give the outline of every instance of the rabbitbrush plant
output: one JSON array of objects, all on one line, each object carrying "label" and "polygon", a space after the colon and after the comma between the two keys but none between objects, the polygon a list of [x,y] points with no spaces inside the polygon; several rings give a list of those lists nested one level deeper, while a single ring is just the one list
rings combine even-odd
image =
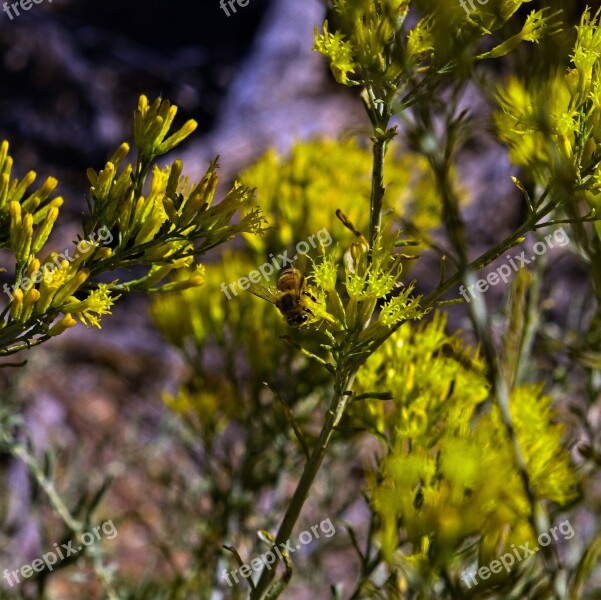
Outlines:
[{"label": "rabbitbrush plant", "polygon": [[[116,174],[125,152],[120,150],[102,173],[91,173],[91,208],[84,235],[105,224],[117,240],[108,257],[98,248],[67,305],[71,314],[101,288],[107,312],[110,295],[135,289],[154,290],[165,275],[171,279],[152,303],[152,316],[166,339],[181,352],[191,368],[176,392],[164,392],[165,403],[179,417],[173,432],[187,453],[195,458],[196,473],[187,473],[172,506],[177,518],[166,544],[186,550],[188,561],[171,581],[149,579],[133,593],[125,581],[110,581],[114,593],[137,598],[294,598],[295,583],[313,584],[321,571],[317,597],[342,599],[511,598],[573,599],[598,597],[599,516],[585,501],[593,492],[601,462],[600,407],[601,240],[596,211],[601,195],[601,29],[598,14],[586,9],[577,14],[568,2],[530,9],[527,0],[491,0],[468,15],[455,0],[334,0],[329,19],[316,29],[314,49],[326,58],[336,82],[355,91],[367,114],[370,134],[346,140],[314,140],[296,144],[285,157],[270,151],[239,175],[240,181],[222,203],[207,209],[205,196],[214,190],[214,164],[199,185],[180,183],[181,163],[155,172],[147,203],[139,197],[152,159],[169,141],[147,141],[163,124],[137,128],[138,160]],[[476,95],[491,108],[485,131],[507,150],[522,221],[480,255],[470,245],[474,235],[464,216],[470,201],[461,160],[480,123],[466,107]],[[547,258],[515,273],[500,308],[480,293],[466,303],[458,287],[474,287],[481,271],[525,242],[539,241],[562,226],[570,237],[569,254],[588,270],[585,292],[565,319],[551,319]],[[236,280],[325,227],[334,241],[296,264],[307,276],[301,299],[310,309],[303,327],[290,329],[272,304],[245,292],[228,300],[219,290],[222,283]],[[510,569],[492,569],[493,562],[516,547],[537,546],[541,536],[571,518],[578,535],[546,545]],[[46,322],[31,298],[6,313],[11,331],[54,332],[46,328],[63,306],[50,303]],[[338,527],[336,537],[314,541],[307,556],[274,551],[326,516]],[[142,279],[95,289],[91,275],[117,267],[121,259],[153,264]],[[10,208],[10,236],[21,277],[30,266],[26,219]],[[241,232],[245,243],[230,246],[199,275],[189,258]],[[477,345],[471,349],[458,331],[448,332],[460,311],[469,318]],[[334,554],[354,553],[350,578],[325,566]],[[408,274],[426,257],[438,261],[436,277]],[[245,566],[265,551],[278,556],[268,567]],[[509,201],[488,188],[485,201],[496,206]],[[242,212],[238,225],[228,224],[236,208]],[[6,351],[19,350],[18,338],[9,339]],[[364,522],[348,523],[360,508]],[[272,227],[259,232],[263,213]],[[465,573],[480,573],[475,585]]]}]

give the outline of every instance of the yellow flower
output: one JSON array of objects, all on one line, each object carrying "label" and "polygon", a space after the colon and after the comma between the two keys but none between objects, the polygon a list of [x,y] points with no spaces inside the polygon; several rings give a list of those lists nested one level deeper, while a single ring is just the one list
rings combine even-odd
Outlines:
[{"label": "yellow flower", "polygon": [[110,314],[110,309],[118,296],[110,296],[110,286],[106,284],[99,284],[98,288],[90,293],[85,300],[76,300],[74,297],[71,302],[61,306],[61,310],[65,313],[71,313],[77,317],[87,327],[95,327],[100,328],[100,321],[99,317],[106,314]]}]

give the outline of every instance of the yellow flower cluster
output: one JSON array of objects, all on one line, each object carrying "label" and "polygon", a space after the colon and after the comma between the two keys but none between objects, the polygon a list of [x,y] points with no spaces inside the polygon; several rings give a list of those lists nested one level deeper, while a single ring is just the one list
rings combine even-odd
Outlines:
[{"label": "yellow flower cluster", "polygon": [[[296,144],[291,150],[289,156],[282,156],[273,151],[268,152],[239,175],[243,184],[256,190],[256,199],[271,226],[262,236],[245,235],[249,249],[257,261],[264,262],[269,253],[278,253],[325,227],[334,239],[329,249],[334,250],[338,244],[347,244],[349,235],[336,216],[336,210],[340,209],[361,233],[366,233],[368,226],[368,207],[372,172],[372,156],[370,151],[353,138],[339,141],[320,139]],[[412,152],[396,152],[396,148],[392,147],[386,158],[386,200],[391,212],[389,223],[390,230],[402,220],[410,222],[419,232],[426,234],[440,224],[440,195],[427,161],[423,156]],[[407,247],[404,252],[411,254],[413,248]]]},{"label": "yellow flower cluster", "polygon": [[498,101],[499,109],[495,116],[495,123],[499,138],[508,144],[512,161],[516,164],[527,168],[538,184],[544,187],[552,180],[558,180],[565,189],[582,189],[587,191],[587,198],[592,205],[598,205],[601,197],[601,178],[598,166],[601,156],[601,35],[598,12],[593,18],[586,9],[577,30],[577,36],[572,57],[572,65],[563,72],[531,78],[528,82],[512,78],[498,90]]},{"label": "yellow flower cluster", "polygon": [[[330,64],[333,75],[338,82],[345,85],[364,85],[371,82],[394,90],[394,83],[403,74],[402,62],[397,37],[408,11],[409,0],[334,0],[334,9],[336,13],[336,24],[340,28],[333,33],[329,31],[329,26],[326,20],[321,36],[315,31],[315,49],[330,59]],[[423,44],[415,44],[421,36],[414,36],[411,47],[416,54],[420,54],[428,48],[427,34]]]},{"label": "yellow flower cluster", "polygon": [[[361,400],[352,405],[351,416],[367,425],[386,440],[386,451],[377,473],[370,476],[370,494],[373,507],[380,516],[382,550],[390,562],[403,561],[434,572],[438,567],[454,567],[461,556],[456,550],[475,540],[481,564],[486,564],[512,543],[523,543],[535,537],[529,523],[530,507],[499,410],[495,404],[487,411],[481,410],[490,393],[481,358],[463,349],[459,337],[449,337],[444,332],[446,317],[437,312],[433,319],[416,330],[405,324],[370,357],[357,376],[358,392],[387,392],[393,399],[389,404],[379,400]],[[510,406],[517,436],[526,459],[528,474],[537,498],[564,504],[575,498],[577,481],[569,457],[562,444],[564,428],[558,423],[549,398],[538,384],[513,389]]]},{"label": "yellow flower cluster", "polygon": [[[100,316],[107,314],[120,293],[131,290],[156,291],[178,291],[204,283],[204,267],[195,262],[195,257],[241,233],[261,232],[264,220],[258,208],[252,206],[252,190],[236,182],[220,203],[213,203],[218,180],[216,161],[210,164],[203,178],[196,184],[183,174],[183,164],[179,159],[162,168],[155,164],[156,158],[171,150],[194,131],[197,122],[190,120],[174,133],[170,133],[178,108],[159,98],[150,104],[145,96],[141,96],[134,117],[134,136],[137,147],[137,162],[125,163],[130,151],[128,143],[121,144],[100,172],[90,169],[86,172],[91,186],[88,198],[89,212],[83,216],[83,236],[77,243],[78,253],[71,257],[53,252],[41,254],[59,215],[62,198],[49,199],[57,185],[56,179],[48,178],[39,189],[27,195],[27,191],[36,179],[36,174],[29,171],[21,181],[11,178],[12,162],[6,141],[0,145],[0,246],[9,248],[15,256],[15,284],[5,288],[11,301],[0,322],[0,350],[10,353],[58,334],[73,326],[76,317],[87,326],[100,327]],[[144,267],[146,271],[140,278],[99,284],[95,280],[99,274]],[[104,247],[99,244],[92,235],[101,230],[106,234]],[[236,212],[244,212],[241,218],[231,223]]]},{"label": "yellow flower cluster", "polygon": [[[458,0],[373,0],[334,0],[334,31],[329,22],[325,21],[321,35],[316,29],[314,49],[329,58],[331,70],[337,82],[348,86],[361,85],[375,92],[380,99],[387,103],[398,94],[403,92],[411,73],[419,74],[429,70],[430,64],[444,71],[450,71],[462,62],[503,56],[523,42],[538,42],[543,36],[557,33],[559,26],[559,11],[551,12],[547,9],[533,11],[527,18],[521,31],[484,53],[478,54],[477,49],[483,37],[499,30],[527,0],[490,0],[479,5],[476,10],[466,12]],[[404,27],[410,5],[425,17],[415,20],[410,30]]]},{"label": "yellow flower cluster", "polygon": [[[371,183],[371,153],[352,139],[343,141],[315,140],[295,145],[288,156],[284,157],[270,151],[240,174],[242,185],[256,189],[256,198],[271,226],[261,236],[245,235],[246,246],[225,253],[219,264],[206,264],[203,290],[191,288],[175,294],[159,295],[153,300],[152,314],[163,335],[175,346],[187,352],[215,343],[225,351],[228,347],[233,354],[243,353],[250,362],[254,380],[264,381],[284,363],[282,343],[277,341],[277,333],[285,324],[276,308],[244,291],[229,301],[219,289],[223,282],[234,281],[265,261],[270,254],[278,254],[325,226],[333,239],[326,255],[319,252],[313,258],[312,270],[307,270],[307,287],[316,300],[312,305],[314,327],[323,323],[338,336],[345,329],[356,330],[373,311],[378,301],[389,296],[378,320],[366,331],[357,331],[365,345],[390,331],[392,325],[404,319],[421,315],[411,284],[398,289],[394,278],[411,263],[398,254],[393,257],[394,219],[390,222],[389,231],[379,244],[373,261],[369,266],[362,243],[355,243],[344,258],[340,246],[349,247],[349,232],[335,215],[338,208],[361,230],[367,229],[366,211]],[[438,191],[426,160],[411,152],[399,157],[392,151],[386,160],[391,176],[386,180],[387,196],[396,216],[411,222],[420,232],[427,233],[440,223]],[[191,392],[186,391],[180,404],[174,397],[168,403],[187,411],[196,406],[190,399]],[[305,334],[302,343],[315,351],[319,351],[319,341]],[[172,278],[174,283],[187,276],[187,269]],[[344,283],[352,296],[338,291]],[[417,250],[410,246],[403,251],[411,253]],[[315,369],[307,380],[315,379]],[[288,328],[287,333],[297,335]]]},{"label": "yellow flower cluster", "polygon": [[[4,288],[11,300],[7,318],[0,320],[3,339],[10,339],[18,334],[26,323],[48,316],[53,320],[60,311],[64,316],[45,332],[51,337],[76,324],[71,312],[84,323],[99,326],[97,315],[108,314],[115,298],[110,296],[106,289],[100,288],[89,294],[86,300],[77,303],[75,295],[84,286],[90,275],[90,269],[85,267],[84,261],[104,260],[111,256],[112,250],[94,243],[72,260],[59,260],[56,252],[44,257],[39,254],[48,240],[59,214],[59,208],[63,203],[61,196],[48,200],[59,182],[50,176],[34,193],[25,194],[36,178],[36,173],[30,170],[21,181],[11,178],[13,159],[8,153],[8,144],[5,140],[0,146],[0,219],[9,226],[0,228],[1,243],[12,250],[16,259],[15,282],[10,293],[7,284]],[[49,263],[57,265],[50,274]]]}]

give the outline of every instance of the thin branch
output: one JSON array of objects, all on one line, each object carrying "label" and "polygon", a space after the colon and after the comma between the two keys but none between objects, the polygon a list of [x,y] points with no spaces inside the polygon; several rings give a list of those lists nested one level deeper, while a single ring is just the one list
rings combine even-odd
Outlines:
[{"label": "thin branch", "polygon": [[310,451],[301,428],[296,420],[290,407],[281,396],[281,394],[273,387],[266,382],[264,384],[274,395],[279,401],[283,408],[286,417],[293,430],[294,433],[301,446],[307,460],[310,458]]},{"label": "thin branch", "polygon": [[67,526],[74,532],[80,532],[84,526],[78,520],[74,518],[69,510],[56,490],[52,481],[47,478],[35,457],[30,454],[23,445],[10,438],[6,432],[1,432],[11,454],[25,463],[29,470],[46,494],[56,512]]},{"label": "thin branch", "polygon": [[533,229],[536,230],[559,224],[572,224],[588,222],[593,222],[600,221],[601,217],[597,217],[594,210],[587,215],[580,218],[570,219],[559,219],[537,224],[533,226]]}]

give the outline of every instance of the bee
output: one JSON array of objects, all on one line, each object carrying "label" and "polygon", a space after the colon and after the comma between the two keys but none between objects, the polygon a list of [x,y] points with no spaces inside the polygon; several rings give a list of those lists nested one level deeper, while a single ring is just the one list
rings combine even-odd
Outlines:
[{"label": "bee", "polygon": [[251,284],[248,291],[257,296],[274,304],[286,320],[290,327],[302,327],[309,319],[316,318],[310,307],[312,303],[317,303],[316,299],[306,288],[304,275],[297,269],[293,267],[288,267],[281,272],[277,281],[276,287],[267,288],[263,286]]}]

